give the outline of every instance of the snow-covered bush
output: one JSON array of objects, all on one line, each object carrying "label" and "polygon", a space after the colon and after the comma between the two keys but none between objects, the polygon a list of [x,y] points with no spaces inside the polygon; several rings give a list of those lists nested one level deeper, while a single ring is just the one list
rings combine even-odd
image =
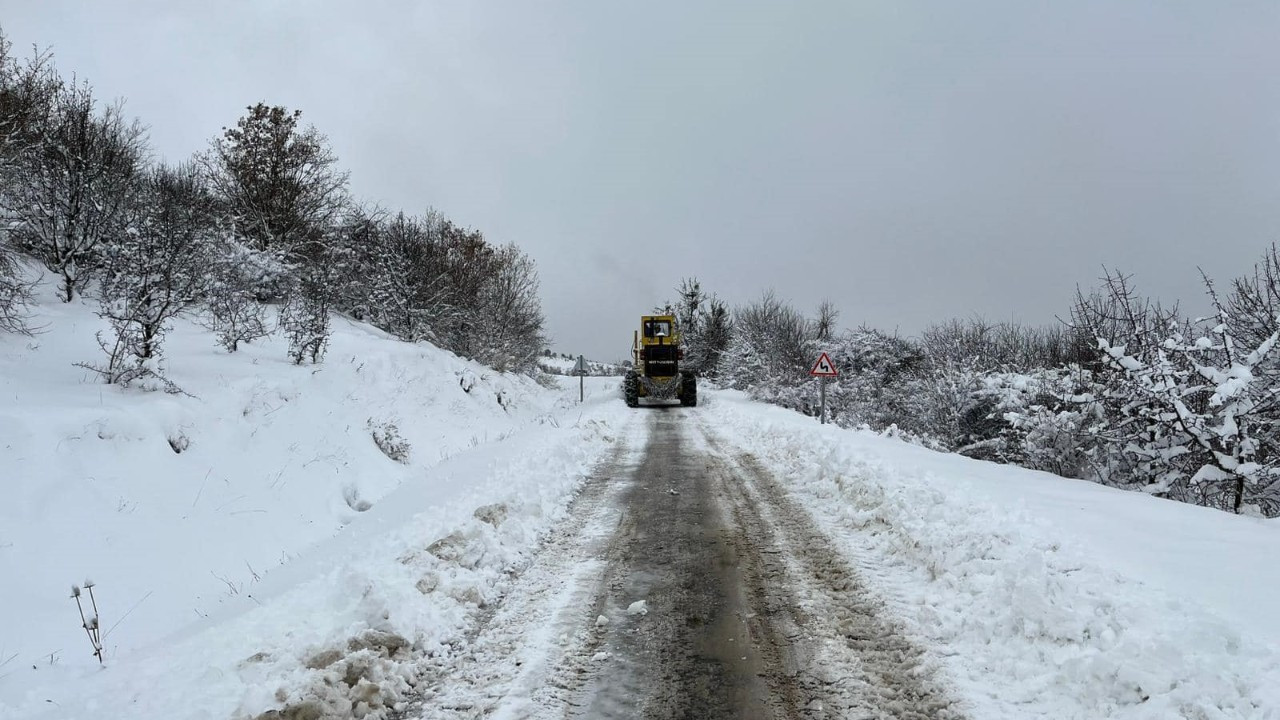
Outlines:
[{"label": "snow-covered bush", "polygon": [[32,299],[33,282],[24,278],[16,254],[9,248],[4,240],[0,240],[0,332],[31,334],[31,328],[28,324],[26,310]]},{"label": "snow-covered bush", "polygon": [[208,272],[206,296],[208,314],[202,318],[202,323],[215,334],[218,344],[229,352],[235,352],[241,343],[248,343],[268,335],[265,306],[260,302],[260,298],[282,296],[292,280],[294,270],[276,253],[269,251],[261,252],[251,249],[231,233],[224,233],[213,245],[213,255]]},{"label": "snow-covered bush", "polygon": [[330,334],[330,308],[329,279],[321,268],[309,268],[304,271],[296,290],[291,293],[280,313],[280,326],[289,342],[288,356],[296,364],[301,364],[308,359],[314,364],[322,359]]},{"label": "snow-covered bush", "polygon": [[990,373],[983,378],[983,387],[977,392],[990,409],[990,417],[1002,421],[998,451],[1000,461],[1071,477],[1099,479],[1096,472],[1101,444],[1093,430],[1100,419],[1100,407],[1094,399],[1097,388],[1089,372],[1076,366],[1023,373]]},{"label": "snow-covered bush", "polygon": [[850,427],[865,425],[882,432],[891,427],[914,436],[931,435],[928,424],[924,422],[923,404],[919,385],[924,364],[924,356],[916,344],[903,338],[867,328],[842,333],[822,345],[840,372],[839,377],[827,386],[828,416],[838,424]]},{"label": "snow-covered bush", "polygon": [[367,422],[371,436],[378,448],[390,459],[403,464],[407,463],[411,449],[411,444],[401,435],[398,426],[392,421],[374,421],[371,417]]}]

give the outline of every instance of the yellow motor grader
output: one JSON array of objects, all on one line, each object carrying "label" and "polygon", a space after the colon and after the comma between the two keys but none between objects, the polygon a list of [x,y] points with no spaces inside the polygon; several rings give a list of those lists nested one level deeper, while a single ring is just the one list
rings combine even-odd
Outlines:
[{"label": "yellow motor grader", "polygon": [[641,317],[641,328],[635,332],[633,339],[633,366],[624,377],[624,396],[628,407],[638,407],[641,399],[662,400],[679,400],[681,405],[692,407],[697,405],[697,380],[694,372],[680,369],[684,354],[674,316],[666,315],[646,315]]}]

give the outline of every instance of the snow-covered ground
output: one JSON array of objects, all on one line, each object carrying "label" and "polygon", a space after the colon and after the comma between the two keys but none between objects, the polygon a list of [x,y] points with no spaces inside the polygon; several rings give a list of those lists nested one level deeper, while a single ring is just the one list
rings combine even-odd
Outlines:
[{"label": "snow-covered ground", "polygon": [[[320,707],[352,716],[404,699],[411,681],[465,653],[468,633],[516,581],[599,460],[644,438],[636,429],[647,411],[626,409],[614,378],[587,378],[588,399],[579,406],[576,380],[548,390],[525,378],[501,375],[428,346],[403,344],[356,323],[339,320],[328,358],[319,366],[292,366],[278,340],[226,354],[197,326],[180,322],[166,347],[170,375],[190,396],[129,391],[98,384],[73,362],[97,360],[92,305],[43,300],[36,320],[47,329],[36,338],[0,338],[0,718],[254,718],[272,709]],[[783,484],[937,663],[974,718],[1280,718],[1280,521],[1238,517],[1043,474],[929,451],[866,432],[845,431],[732,393],[704,390],[698,414],[727,447],[744,448]],[[92,657],[69,588],[87,577],[94,579],[105,632],[106,667]],[[402,463],[387,456],[373,438],[393,427],[408,449]],[[529,635],[555,644],[552,632]]]},{"label": "snow-covered ground", "polygon": [[[376,629],[422,647],[455,639],[468,605],[495,592],[505,566],[527,551],[555,520],[596,456],[612,445],[608,427],[596,418],[604,402],[577,406],[577,390],[545,389],[528,378],[501,374],[426,345],[407,345],[361,324],[339,319],[325,363],[298,367],[287,362],[282,341],[272,339],[227,355],[199,326],[180,321],[165,346],[169,375],[189,396],[104,387],[75,362],[99,360],[93,332],[102,326],[88,301],[65,305],[43,296],[34,321],[45,329],[35,338],[0,336],[0,579],[0,717],[232,717],[280,706],[274,692],[302,692],[323,673],[302,667],[323,652],[361,644],[362,633]],[[107,669],[99,670],[69,590],[91,578],[102,619]],[[439,557],[467,553],[465,569]]]},{"label": "snow-covered ground", "polygon": [[750,402],[737,393],[717,393],[700,409],[730,442],[757,455],[807,508],[906,626],[937,658],[977,718],[1280,718],[1280,521],[1236,516],[1041,473],[934,452],[870,433],[841,430],[781,409]]}]

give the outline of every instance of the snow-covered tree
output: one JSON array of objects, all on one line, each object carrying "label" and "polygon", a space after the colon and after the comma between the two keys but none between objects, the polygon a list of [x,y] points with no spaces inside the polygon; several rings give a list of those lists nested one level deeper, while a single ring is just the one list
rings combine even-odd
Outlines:
[{"label": "snow-covered tree", "polygon": [[321,361],[331,333],[330,314],[332,307],[332,287],[335,279],[330,267],[321,262],[303,268],[296,288],[289,296],[280,313],[280,326],[288,341],[288,355],[293,362],[300,365],[307,360],[314,364]]},{"label": "snow-covered tree", "polygon": [[337,273],[340,279],[334,291],[336,308],[356,319],[390,331],[392,318],[403,316],[402,304],[406,301],[407,291],[398,280],[404,275],[397,266],[395,254],[386,238],[386,219],[383,213],[375,208],[354,207],[337,227],[330,253],[330,262],[338,264]]},{"label": "snow-covered tree", "polygon": [[[20,169],[24,155],[40,145],[53,112],[56,97],[64,85],[53,65],[51,56],[45,52],[37,52],[25,61],[20,61],[12,55],[11,44],[0,31],[0,194],[11,183],[21,178],[10,173]],[[4,230],[8,229],[10,219],[5,217]]]},{"label": "snow-covered tree", "polygon": [[544,321],[538,296],[538,278],[534,262],[513,245],[505,245],[495,252],[493,272],[482,287],[476,321],[473,327],[475,352],[474,358],[501,371],[510,370],[532,372],[536,367],[536,356],[546,344],[542,331]]},{"label": "snow-covered tree", "polygon": [[234,128],[226,128],[202,159],[214,189],[235,221],[238,234],[256,251],[275,251],[295,260],[322,255],[325,234],[339,219],[348,201],[346,192],[347,174],[336,169],[337,160],[324,137],[313,127],[299,128],[300,111],[259,103],[249,108]]},{"label": "snow-covered tree", "polygon": [[1211,504],[1240,512],[1248,489],[1260,491],[1259,501],[1270,503],[1280,502],[1280,457],[1276,454],[1274,422],[1267,417],[1275,411],[1277,388],[1266,383],[1253,371],[1273,351],[1278,335],[1267,336],[1257,348],[1238,349],[1221,314],[1215,323],[1190,337],[1175,328],[1147,359],[1135,357],[1123,346],[1115,346],[1100,337],[1099,346],[1111,363],[1132,381],[1122,395],[1127,416],[1141,422],[1145,441],[1126,446],[1123,451],[1136,457],[1141,467],[1155,477],[1151,491],[1165,492],[1184,483],[1189,492],[1202,496]]},{"label": "snow-covered tree", "polygon": [[1118,452],[1128,457],[1149,491],[1240,512],[1248,502],[1272,511],[1280,508],[1280,458],[1277,433],[1277,394],[1280,389],[1258,370],[1268,363],[1280,333],[1273,332],[1251,347],[1239,347],[1231,329],[1233,325],[1228,306],[1220,301],[1207,277],[1205,282],[1217,313],[1195,322],[1170,323],[1162,339],[1133,349],[1101,335],[1097,343],[1107,363],[1128,382],[1112,384],[1105,390],[1120,420],[1112,426],[1131,428]]},{"label": "snow-covered tree", "polygon": [[184,164],[172,167],[160,166],[146,173],[136,192],[130,218],[122,233],[104,242],[101,249],[100,315],[110,323],[114,337],[99,340],[109,360],[100,371],[108,383],[128,384],[141,378],[165,378],[160,365],[162,340],[172,319],[196,305],[204,296],[211,256],[211,240],[215,232],[214,203],[193,164]]},{"label": "snow-covered tree", "polygon": [[203,324],[214,333],[218,344],[229,352],[237,351],[241,343],[247,343],[269,335],[265,308],[259,298],[282,296],[288,279],[292,277],[293,269],[274,251],[255,251],[224,227],[212,245],[212,257],[208,271],[208,285],[206,289],[207,314],[203,317]]},{"label": "snow-covered tree", "polygon": [[99,109],[88,84],[72,82],[58,87],[47,115],[36,122],[39,141],[27,147],[8,165],[1,201],[12,225],[12,237],[16,245],[42,262],[60,276],[62,298],[69,302],[84,288],[98,262],[101,242],[122,232],[146,153],[144,129],[138,122],[127,120],[119,103]]},{"label": "snow-covered tree", "polygon": [[392,332],[409,341],[427,340],[440,345],[459,312],[454,303],[447,270],[448,253],[442,238],[445,222],[443,216],[436,212],[429,212],[423,217],[410,217],[400,213],[387,224],[386,241],[391,252],[389,292],[404,295],[403,304],[399,305],[400,317],[392,319]]},{"label": "snow-covered tree", "polygon": [[722,359],[734,338],[734,324],[728,305],[713,295],[708,301],[703,320],[698,349],[699,371],[712,380],[718,380],[721,376]]},{"label": "snow-covered tree", "polygon": [[[39,129],[50,112],[52,101],[60,82],[50,63],[47,55],[39,53],[23,64],[12,56],[10,42],[0,32],[0,198],[6,195],[9,187],[21,176],[16,172],[24,155],[39,142]],[[26,310],[31,298],[32,282],[24,277],[17,251],[11,243],[11,230],[16,219],[6,210],[8,203],[0,199],[0,332],[30,333]]]},{"label": "snow-covered tree", "polygon": [[659,311],[663,314],[675,315],[685,353],[684,366],[704,376],[714,379],[719,375],[721,358],[729,346],[732,330],[732,319],[728,306],[714,294],[703,290],[698,278],[685,278],[677,288],[677,299],[673,302],[667,302]]},{"label": "snow-covered tree", "polygon": [[767,291],[756,301],[739,308],[734,312],[735,328],[734,338],[726,353],[727,380],[732,387],[743,389],[768,386],[776,389],[795,386],[806,378],[812,342],[811,326],[801,313],[788,303],[782,300],[772,291]]}]

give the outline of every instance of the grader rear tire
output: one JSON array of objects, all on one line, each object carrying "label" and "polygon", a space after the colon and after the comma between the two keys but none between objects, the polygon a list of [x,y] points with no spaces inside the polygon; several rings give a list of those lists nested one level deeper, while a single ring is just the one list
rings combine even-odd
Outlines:
[{"label": "grader rear tire", "polygon": [[697,403],[697,378],[692,372],[683,372],[681,380],[680,397],[681,405],[688,407],[696,407]]},{"label": "grader rear tire", "polygon": [[623,387],[625,401],[628,407],[634,408],[638,407],[639,391],[639,377],[633,370],[624,376]]}]

